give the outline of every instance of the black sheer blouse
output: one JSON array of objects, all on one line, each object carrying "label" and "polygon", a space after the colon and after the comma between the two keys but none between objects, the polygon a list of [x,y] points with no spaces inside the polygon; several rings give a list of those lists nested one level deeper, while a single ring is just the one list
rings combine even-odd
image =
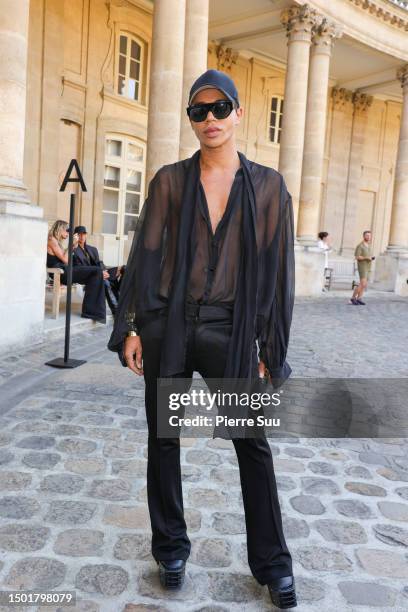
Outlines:
[{"label": "black sheer blouse", "polygon": [[[291,369],[286,360],[294,300],[294,230],[292,200],[282,177],[276,170],[248,160],[240,151],[241,166],[236,173],[224,214],[213,234],[203,187],[200,180],[199,154],[198,150],[192,157],[160,168],[150,182],[148,195],[139,217],[122,285],[118,309],[108,348],[121,354],[126,333],[131,329],[139,330],[150,316],[170,303],[174,292],[181,305],[179,289],[182,276],[187,274],[184,297],[207,303],[235,300],[238,314],[252,313],[243,330],[239,330],[240,321],[235,322],[237,335],[247,338],[247,343],[237,341],[236,347],[242,346],[244,355],[238,353],[234,358],[242,363],[235,371],[245,377],[249,370],[243,364],[247,358],[247,348],[256,337],[259,341],[260,355],[277,386],[290,375]],[[170,353],[181,365],[183,348],[182,339],[179,344],[177,330],[171,330],[174,334]],[[252,218],[254,235],[252,242],[249,227]],[[188,228],[192,228],[192,240],[188,242]],[[251,257],[248,245],[252,245],[255,258]],[[240,284],[246,285],[246,292],[239,290]],[[251,208],[256,210],[250,217],[247,211]]]},{"label": "black sheer blouse", "polygon": [[239,254],[241,250],[241,212],[243,181],[242,168],[239,168],[234,179],[224,213],[213,232],[204,188],[200,180],[197,200],[196,247],[189,281],[188,296],[189,300],[202,303],[231,302],[235,299],[238,275],[239,261]]}]

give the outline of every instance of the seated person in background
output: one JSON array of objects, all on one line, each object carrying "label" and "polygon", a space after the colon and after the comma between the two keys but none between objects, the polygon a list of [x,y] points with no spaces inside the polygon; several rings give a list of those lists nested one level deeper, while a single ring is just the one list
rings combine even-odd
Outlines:
[{"label": "seated person in background", "polygon": [[[85,266],[81,267],[73,267],[72,282],[85,285],[85,292],[82,307],[82,317],[92,319],[102,323],[106,323],[106,309],[103,274],[101,268],[93,266]],[[57,220],[51,228],[48,235],[47,248],[47,268],[59,267],[65,271],[61,276],[61,282],[66,285],[67,283],[68,250],[63,247],[62,243],[68,236],[69,229],[67,221]],[[78,244],[78,236],[74,235],[73,248],[75,249]]]},{"label": "seated person in background", "polygon": [[98,249],[87,244],[87,229],[83,226],[77,226],[73,232],[78,235],[78,244],[74,250],[73,263],[74,267],[85,266],[98,266],[103,272],[104,285],[106,298],[113,315],[115,314],[119,297],[120,284],[124,274],[125,266],[107,268],[99,256]]}]

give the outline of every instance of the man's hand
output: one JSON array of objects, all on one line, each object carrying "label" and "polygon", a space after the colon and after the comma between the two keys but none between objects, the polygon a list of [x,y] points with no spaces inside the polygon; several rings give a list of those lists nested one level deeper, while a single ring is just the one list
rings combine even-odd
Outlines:
[{"label": "man's hand", "polygon": [[142,360],[142,346],[140,336],[129,336],[125,338],[124,353],[124,357],[128,368],[138,375],[143,375]]},{"label": "man's hand", "polygon": [[109,279],[109,275],[108,271],[104,270],[103,271],[103,279],[105,280]]},{"label": "man's hand", "polygon": [[261,360],[260,359],[258,366],[259,377],[261,378],[268,377],[270,381],[270,378],[269,372],[267,369],[265,363]]}]

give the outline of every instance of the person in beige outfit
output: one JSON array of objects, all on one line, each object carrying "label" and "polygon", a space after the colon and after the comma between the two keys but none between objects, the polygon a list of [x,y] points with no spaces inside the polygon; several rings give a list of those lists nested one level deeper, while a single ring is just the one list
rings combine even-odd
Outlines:
[{"label": "person in beige outfit", "polygon": [[360,280],[359,285],[355,288],[352,296],[350,300],[350,304],[357,305],[365,305],[365,302],[361,299],[367,287],[370,276],[371,268],[371,263],[375,258],[371,253],[371,239],[372,235],[370,230],[363,231],[363,239],[357,246],[354,253],[357,263]]}]

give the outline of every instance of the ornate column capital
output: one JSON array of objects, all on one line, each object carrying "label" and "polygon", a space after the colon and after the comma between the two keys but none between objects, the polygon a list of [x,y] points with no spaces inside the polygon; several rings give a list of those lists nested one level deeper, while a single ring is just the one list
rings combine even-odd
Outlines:
[{"label": "ornate column capital", "polygon": [[238,58],[239,52],[235,51],[228,47],[222,46],[224,45],[219,45],[216,50],[216,52],[218,63],[218,69],[225,70],[231,70],[232,65],[235,64]]},{"label": "ornate column capital", "polygon": [[373,96],[357,91],[358,92],[354,92],[352,101],[354,106],[355,113],[365,113],[371,105],[373,101]]},{"label": "ornate column capital", "polygon": [[286,28],[289,42],[300,41],[310,42],[311,40],[313,27],[322,20],[317,11],[306,4],[300,6],[293,6],[283,11],[281,15],[281,22]]},{"label": "ornate column capital", "polygon": [[208,44],[208,51],[211,55],[213,52],[217,58],[217,69],[226,70],[230,70],[233,64],[235,64],[239,56],[239,52],[232,49],[223,45],[216,40],[210,40]]},{"label": "ornate column capital", "polygon": [[314,53],[321,53],[330,55],[335,39],[341,37],[343,33],[343,28],[338,24],[325,18],[313,28],[312,37],[312,49]]},{"label": "ornate column capital", "polygon": [[353,100],[353,92],[345,88],[333,88],[332,92],[332,96],[334,103],[334,109],[339,110],[343,110],[347,104],[351,104]]},{"label": "ornate column capital", "polygon": [[397,78],[401,83],[402,88],[404,88],[408,86],[408,64],[406,64],[402,66],[397,70]]}]

